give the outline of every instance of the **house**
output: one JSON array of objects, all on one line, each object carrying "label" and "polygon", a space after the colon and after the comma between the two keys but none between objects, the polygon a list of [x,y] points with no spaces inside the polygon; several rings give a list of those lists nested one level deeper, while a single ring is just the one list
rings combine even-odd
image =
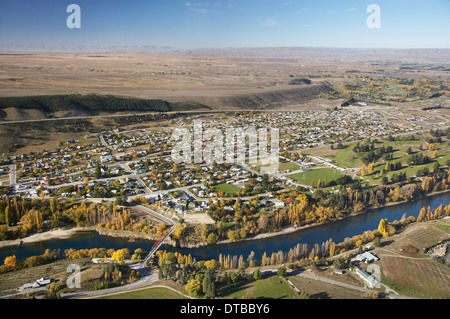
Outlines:
[{"label": "house", "polygon": [[48,286],[49,284],[53,282],[53,279],[48,279],[44,277],[43,277],[33,282],[35,283],[27,283],[22,286],[23,289],[39,288]]},{"label": "house", "polygon": [[379,259],[379,258],[373,254],[369,252],[365,252],[362,254],[360,254],[355,257],[356,260],[363,262],[369,263],[380,260]]},{"label": "house", "polygon": [[186,210],[186,205],[182,204],[176,204],[175,206],[175,210],[181,212],[187,211]]},{"label": "house", "polygon": [[275,206],[277,208],[281,208],[285,206],[283,202],[275,198],[271,198],[273,199],[270,199],[270,203],[271,201]]},{"label": "house", "polygon": [[113,156],[112,155],[108,155],[106,156],[101,156],[100,159],[101,163],[106,163],[112,160],[113,158]]},{"label": "house", "polygon": [[360,278],[364,279],[363,280],[367,285],[370,288],[378,287],[380,285],[380,281],[376,278],[363,270],[359,268],[356,271],[356,272]]}]

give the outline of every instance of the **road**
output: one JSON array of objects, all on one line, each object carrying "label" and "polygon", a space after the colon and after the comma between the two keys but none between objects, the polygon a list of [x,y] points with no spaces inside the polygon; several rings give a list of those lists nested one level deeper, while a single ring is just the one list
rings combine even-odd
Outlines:
[{"label": "road", "polygon": [[150,274],[143,270],[138,270],[141,274],[142,278],[133,283],[122,286],[107,289],[91,291],[86,291],[75,293],[67,293],[61,294],[61,299],[78,298],[93,298],[101,296],[107,294],[112,294],[119,293],[130,292],[142,287],[150,284],[159,280],[157,274]]},{"label": "road", "polygon": [[300,277],[314,280],[319,281],[330,284],[345,288],[356,290],[366,293],[367,292],[374,292],[379,293],[391,299],[417,299],[415,298],[401,295],[397,294],[393,294],[384,292],[381,292],[363,287],[361,287],[341,282],[309,274],[303,273],[305,272],[300,272],[295,275]]},{"label": "road", "polygon": [[99,137],[99,139],[103,146],[107,148],[108,149],[112,150],[113,148],[106,143],[102,134],[100,134]]},{"label": "road", "polygon": [[162,215],[147,207],[140,205],[136,205],[135,207],[151,215],[156,218],[157,218],[170,225],[174,225],[175,223],[174,221]]},{"label": "road", "polygon": [[11,164],[9,165],[10,173],[10,187],[14,188],[16,184],[16,163],[15,158],[14,156],[11,160]]}]

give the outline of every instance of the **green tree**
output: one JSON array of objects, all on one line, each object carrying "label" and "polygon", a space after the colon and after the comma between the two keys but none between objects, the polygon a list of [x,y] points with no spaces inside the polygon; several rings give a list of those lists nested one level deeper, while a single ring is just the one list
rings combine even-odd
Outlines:
[{"label": "green tree", "polygon": [[286,276],[286,267],[284,266],[282,266],[278,268],[277,271],[277,276],[284,277]]},{"label": "green tree", "polygon": [[376,237],[373,241],[374,246],[376,247],[380,247],[381,245],[381,241],[379,237]]},{"label": "green tree", "polygon": [[214,270],[208,270],[203,279],[202,288],[203,288],[203,292],[207,298],[214,298],[216,294],[215,284],[214,281]]},{"label": "green tree", "polygon": [[232,283],[236,283],[238,279],[238,277],[237,273],[233,272],[230,274],[230,278],[232,282]]},{"label": "green tree", "polygon": [[98,163],[95,168],[94,175],[95,179],[99,179],[101,176],[101,171],[100,166]]},{"label": "green tree", "polygon": [[207,242],[210,244],[217,242],[218,238],[219,239],[218,235],[214,233],[210,233],[207,237]]},{"label": "green tree", "polygon": [[202,283],[197,279],[190,279],[186,285],[185,289],[186,293],[192,296],[197,298],[201,296],[202,288]]},{"label": "green tree", "polygon": [[253,273],[253,278],[256,280],[260,280],[262,278],[262,274],[260,270],[258,269],[256,269]]}]

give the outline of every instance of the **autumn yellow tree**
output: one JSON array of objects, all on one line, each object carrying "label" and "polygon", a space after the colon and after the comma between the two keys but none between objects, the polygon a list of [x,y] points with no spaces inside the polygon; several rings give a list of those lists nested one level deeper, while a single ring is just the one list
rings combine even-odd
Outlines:
[{"label": "autumn yellow tree", "polygon": [[388,232],[388,224],[387,219],[381,219],[378,227],[378,231],[382,234],[383,237],[387,237],[389,235]]},{"label": "autumn yellow tree", "polygon": [[180,223],[175,227],[175,229],[172,234],[172,238],[176,240],[180,240],[182,238],[182,234],[184,229],[184,225]]},{"label": "autumn yellow tree", "polygon": [[368,167],[368,174],[372,174],[374,170],[375,164],[374,162],[373,162],[369,164]]},{"label": "autumn yellow tree", "polygon": [[4,262],[4,266],[10,271],[14,270],[16,266],[16,257],[14,254],[13,256],[9,256],[5,258]]},{"label": "autumn yellow tree", "polygon": [[112,259],[118,262],[119,262],[125,259],[129,254],[129,250],[126,248],[122,249],[121,249],[114,252],[112,256]]},{"label": "autumn yellow tree", "polygon": [[219,262],[214,259],[210,260],[209,260],[204,263],[206,264],[204,264],[207,269],[217,269],[219,266]]}]

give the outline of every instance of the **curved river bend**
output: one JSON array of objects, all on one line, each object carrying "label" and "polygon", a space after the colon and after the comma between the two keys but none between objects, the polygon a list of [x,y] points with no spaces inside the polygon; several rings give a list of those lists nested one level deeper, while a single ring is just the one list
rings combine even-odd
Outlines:
[{"label": "curved river bend", "polygon": [[[253,250],[257,259],[265,252],[269,253],[281,251],[287,252],[299,243],[306,243],[311,246],[315,243],[321,243],[331,238],[336,243],[342,242],[345,238],[361,234],[365,231],[377,229],[380,220],[386,218],[391,222],[395,220],[400,220],[403,216],[407,217],[412,216],[417,217],[421,208],[430,206],[432,210],[443,204],[447,206],[450,202],[450,192],[423,198],[415,201],[400,205],[382,208],[332,223],[313,227],[282,235],[260,239],[224,244],[212,245],[196,248],[177,248],[163,245],[161,249],[172,251],[178,251],[184,254],[190,254],[198,259],[218,259],[219,254],[242,255],[246,258]],[[59,249],[63,251],[70,248],[78,249],[95,248],[117,249],[128,248],[131,252],[138,248],[149,250],[154,243],[150,240],[136,240],[132,242],[125,238],[117,238],[98,235],[96,232],[80,232],[68,239],[56,239],[34,243],[25,244],[19,247],[13,246],[0,249],[0,263],[8,256],[15,255],[19,259],[42,254],[47,249]]]}]

